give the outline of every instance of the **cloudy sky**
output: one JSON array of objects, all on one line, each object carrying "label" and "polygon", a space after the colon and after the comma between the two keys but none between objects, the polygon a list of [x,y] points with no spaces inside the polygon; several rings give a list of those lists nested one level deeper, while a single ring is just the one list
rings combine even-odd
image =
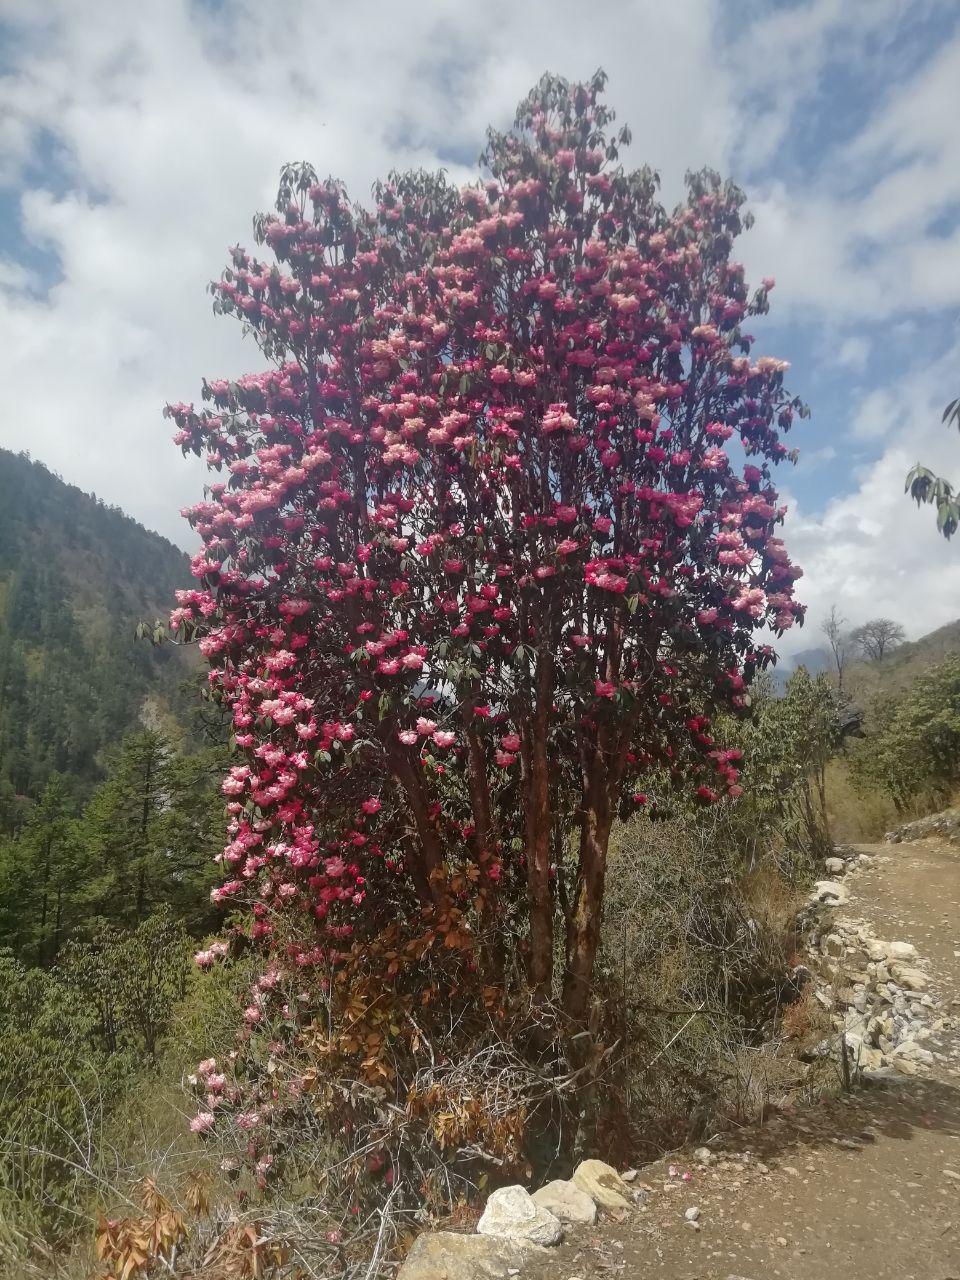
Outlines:
[{"label": "cloudy sky", "polygon": [[791,360],[790,387],[809,401],[814,417],[795,434],[801,464],[780,474],[792,507],[785,537],[806,573],[801,585],[809,625],[786,648],[816,645],[823,611],[835,600],[852,623],[885,612],[917,635],[960,615],[960,549],[937,538],[930,508],[919,512],[903,496],[903,474],[916,459],[960,477],[960,441],[939,425],[942,407],[960,391],[960,9],[955,0],[563,0],[489,0],[469,7],[455,0],[274,0],[44,0],[0,0],[0,446],[23,451],[186,546],[180,507],[199,497],[205,475],[170,444],[163,401],[198,398],[201,375],[238,375],[257,361],[232,320],[214,317],[204,285],[220,271],[228,244],[250,240],[251,213],[272,204],[279,164],[300,157],[345,180],[357,199],[390,167],[437,164],[469,177],[487,124],[507,125],[517,101],[546,68],[576,79],[602,65],[610,74],[609,99],[635,136],[628,161],[658,167],[668,204],[681,194],[683,170],[711,163],[747,187],[757,221],[740,249],[752,277],[776,276],[773,315],[755,328],[763,350]]}]

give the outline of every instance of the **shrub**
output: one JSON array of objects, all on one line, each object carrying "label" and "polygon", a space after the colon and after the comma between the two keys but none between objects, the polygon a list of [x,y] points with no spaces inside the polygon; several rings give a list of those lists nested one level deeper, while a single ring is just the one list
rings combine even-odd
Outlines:
[{"label": "shrub", "polygon": [[652,1159],[669,1148],[721,1128],[733,1115],[742,1120],[749,1110],[740,1079],[741,1057],[747,1049],[775,1038],[781,1014],[797,1000],[797,913],[804,894],[766,854],[748,869],[738,843],[739,831],[727,829],[720,810],[656,823],[635,820],[618,833],[604,924],[596,1013],[608,1043],[617,1046],[604,1067],[598,1123],[602,1144],[625,1160],[635,1160],[639,1151]]},{"label": "shrub", "polygon": [[779,849],[788,879],[797,879],[815,861],[829,852],[830,838],[826,821],[826,769],[841,744],[840,707],[838,697],[825,673],[812,678],[802,667],[792,675],[781,698],[775,697],[768,683],[761,679],[752,688],[753,705],[751,718],[729,730],[744,756],[742,798],[725,813],[724,822],[730,843],[741,852],[748,865],[764,861],[771,852]]},{"label": "shrub", "polygon": [[146,1081],[186,975],[187,953],[183,931],[165,913],[147,920],[129,936],[104,928],[92,943],[68,945],[54,970],[26,969],[6,950],[0,953],[0,1217],[8,1229],[6,1240],[0,1235],[0,1252],[31,1238],[54,1240],[76,1227],[112,1151],[104,1137],[111,1114],[134,1083]]},{"label": "shrub", "polygon": [[926,804],[938,804],[947,797],[960,776],[960,659],[953,658],[918,677],[908,690],[897,697],[877,700],[871,708],[867,735],[850,754],[853,778],[865,792],[871,788],[880,788],[889,794],[899,814]]},{"label": "shrub", "polygon": [[[686,201],[669,215],[656,200],[656,174],[622,170],[600,74],[580,86],[547,75],[521,105],[510,133],[489,132],[483,183],[455,190],[441,174],[394,174],[376,187],[373,211],[350,205],[342,188],[300,164],[283,169],[276,213],[255,219],[255,236],[273,261],[237,249],[213,292],[217,311],[238,316],[271,364],[267,372],[203,384],[204,406],[170,405],[178,443],[224,476],[187,515],[204,545],[170,623],[178,640],[199,640],[215,696],[230,709],[240,759],[223,782],[231,821],[219,901],[253,906],[249,937],[267,950],[264,975],[253,985],[237,1055],[217,1089],[201,1080],[200,1132],[222,1119],[263,1178],[296,1125],[320,1114],[342,1143],[351,1197],[370,1190],[361,1163],[371,1152],[412,1185],[449,1182],[451,1164],[515,1167],[525,1118],[543,1116],[545,1079],[556,1096],[575,1097],[605,1049],[589,1025],[613,822],[684,786],[702,807],[740,795],[739,753],[717,740],[714,717],[745,711],[747,683],[774,658],[755,631],[781,632],[800,617],[771,468],[789,455],[781,438],[803,407],[783,390],[784,361],[754,356],[742,321],[767,310],[770,279],[751,295],[731,248],[748,220],[741,191],[708,170],[688,176]],[[457,1100],[484,1094],[493,1065],[507,1088],[493,1130]]]}]

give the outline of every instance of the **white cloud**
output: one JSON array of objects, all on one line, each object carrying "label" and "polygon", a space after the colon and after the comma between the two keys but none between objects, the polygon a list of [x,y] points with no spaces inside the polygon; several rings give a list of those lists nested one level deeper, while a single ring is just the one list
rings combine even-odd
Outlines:
[{"label": "white cloud", "polygon": [[887,435],[897,422],[901,407],[898,403],[899,396],[891,393],[889,388],[884,387],[873,390],[866,395],[857,408],[852,424],[852,433],[857,440],[872,440],[881,438]]},{"label": "white cloud", "polygon": [[[828,100],[829,86],[808,97],[826,70],[833,47],[841,38],[846,66],[859,60],[878,85],[873,111],[858,133],[826,150],[810,174],[788,181],[756,169],[759,160],[770,160],[773,153],[751,145],[751,130],[741,154],[755,172],[751,203],[758,223],[746,242],[745,261],[755,275],[777,266],[779,303],[799,312],[841,319],[878,319],[914,308],[927,309],[960,305],[960,231],[943,231],[937,220],[955,221],[960,194],[960,134],[955,127],[957,84],[960,79],[960,29],[955,28],[956,6],[932,0],[910,4],[900,0],[881,0],[868,6],[836,0],[814,0],[762,21],[744,47],[742,58],[753,57],[758,46],[767,50],[759,85],[775,95],[762,129],[775,134],[779,146],[792,122]],[[907,32],[922,17],[939,17],[944,34],[932,56],[898,83],[897,31]],[[874,48],[879,38],[886,39],[885,51]],[[799,61],[796,75],[789,61],[795,55]]]},{"label": "white cloud", "polygon": [[865,368],[871,349],[871,341],[860,335],[852,335],[841,342],[835,354],[835,360],[838,365],[856,371],[861,371]]},{"label": "white cloud", "polygon": [[832,59],[839,48],[848,67],[864,58],[867,39],[895,32],[906,9],[915,19],[919,11],[936,7],[937,0],[916,0],[912,3],[896,0],[809,0],[785,6],[760,7],[747,37],[733,46],[729,59],[732,71],[755,107],[736,142],[739,154],[753,169],[772,160],[788,136],[800,104],[820,95]]},{"label": "white cloud", "polygon": [[[878,459],[853,471],[850,490],[827,504],[822,513],[809,513],[791,499],[786,534],[791,553],[804,570],[797,595],[808,607],[809,624],[789,637],[783,648],[791,652],[808,646],[833,602],[853,625],[875,616],[888,616],[902,623],[912,639],[960,616],[960,545],[946,542],[936,530],[934,509],[926,505],[918,509],[904,492],[905,473],[919,460],[940,474],[960,479],[960,441],[955,430],[948,431],[941,423],[942,406],[956,386],[956,371],[960,365],[960,342],[943,357],[926,368],[913,370],[883,393],[897,408],[898,419],[892,439]],[[847,460],[840,456],[837,465],[848,466]]]},{"label": "white cloud", "polygon": [[804,470],[808,472],[814,469],[823,467],[835,460],[837,456],[837,450],[833,445],[828,445],[810,452],[802,452],[802,459]]},{"label": "white cloud", "polygon": [[0,291],[8,291],[12,293],[20,293],[39,288],[41,283],[37,274],[22,264],[10,258],[0,258]]}]

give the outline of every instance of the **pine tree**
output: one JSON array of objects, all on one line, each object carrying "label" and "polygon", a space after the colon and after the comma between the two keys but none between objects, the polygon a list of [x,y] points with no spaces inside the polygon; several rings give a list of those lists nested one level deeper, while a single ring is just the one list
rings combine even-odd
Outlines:
[{"label": "pine tree", "polygon": [[192,931],[200,931],[214,923],[208,895],[214,869],[212,859],[223,832],[222,805],[214,785],[219,762],[209,762],[204,756],[178,757],[164,735],[149,729],[125,740],[104,784],[95,793],[83,814],[83,842],[100,871],[91,887],[91,905],[95,913],[116,925],[136,926],[162,903],[168,903]]},{"label": "pine tree", "polygon": [[48,965],[54,961],[66,937],[75,925],[83,908],[84,886],[88,878],[87,855],[74,816],[74,801],[67,781],[55,774],[47,784],[38,803],[31,813],[18,839],[7,841],[0,849],[0,940],[28,964]]}]

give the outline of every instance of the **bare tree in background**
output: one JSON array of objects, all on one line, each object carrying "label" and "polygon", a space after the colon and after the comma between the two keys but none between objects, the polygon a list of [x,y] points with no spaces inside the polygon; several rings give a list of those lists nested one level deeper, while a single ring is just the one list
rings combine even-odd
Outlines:
[{"label": "bare tree in background", "polygon": [[830,646],[837,672],[837,687],[838,693],[842,693],[842,686],[843,674],[849,654],[850,642],[848,635],[844,629],[846,625],[846,620],[839,612],[835,603],[831,608],[829,614],[821,626]]},{"label": "bare tree in background", "polygon": [[852,644],[857,647],[866,659],[872,661],[880,661],[886,652],[905,641],[906,635],[903,627],[894,621],[886,618],[875,618],[864,623],[851,632],[849,639]]}]

